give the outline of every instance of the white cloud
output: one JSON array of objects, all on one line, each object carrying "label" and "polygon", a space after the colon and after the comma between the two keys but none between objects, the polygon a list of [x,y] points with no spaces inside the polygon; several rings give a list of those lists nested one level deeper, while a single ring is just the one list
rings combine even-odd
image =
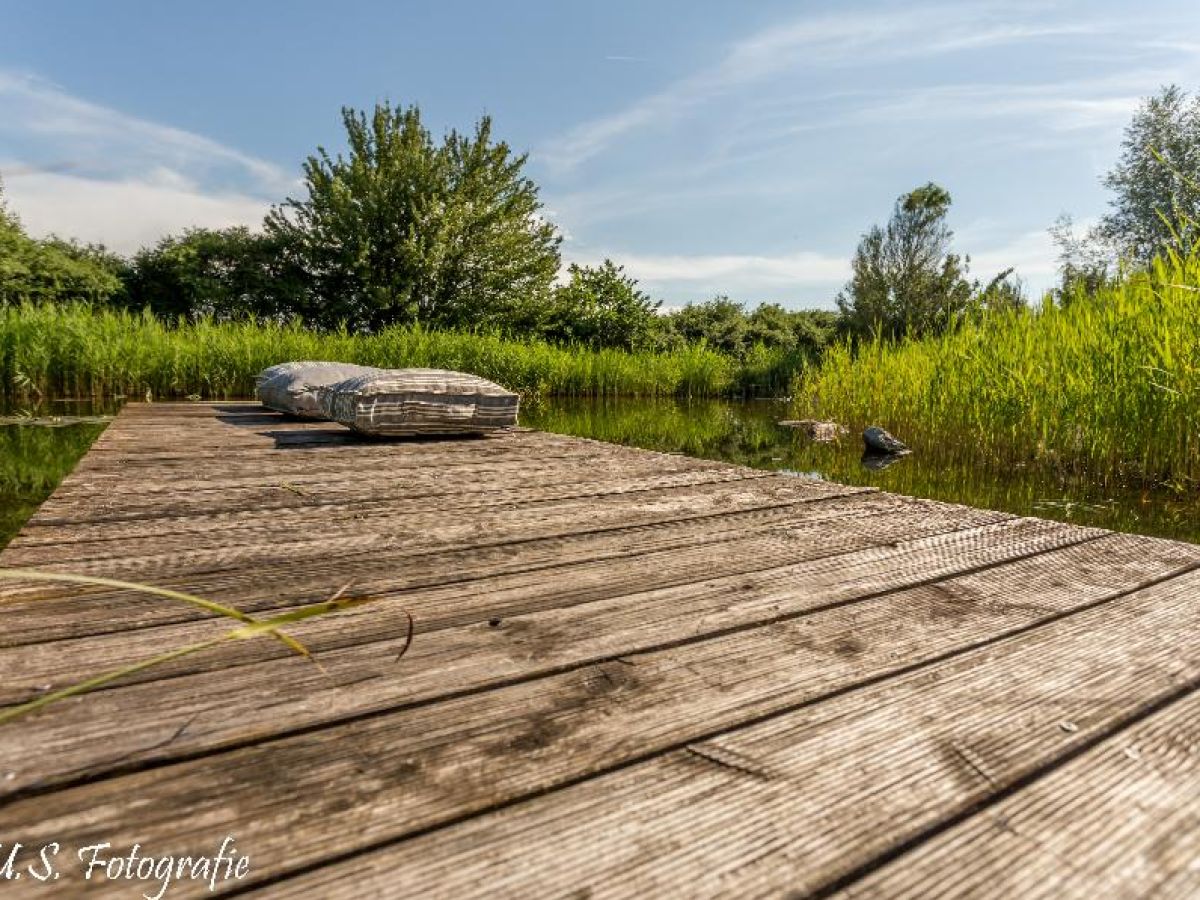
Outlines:
[{"label": "white cloud", "polygon": [[0,121],[8,159],[0,161],[0,170],[9,204],[33,235],[56,234],[104,244],[120,252],[131,252],[169,233],[191,227],[258,226],[268,206],[296,188],[296,182],[277,165],[193,132],[133,116],[74,96],[59,87],[36,77],[0,71]]},{"label": "white cloud", "polygon": [[295,183],[279,166],[192,132],[139,118],[74,96],[46,81],[32,76],[0,71],[0,118],[5,124],[5,138],[38,148],[42,158],[67,158],[77,169],[122,174],[162,167],[191,173],[242,178],[255,187],[268,191],[285,191]]},{"label": "white cloud", "polygon": [[[1043,285],[1053,280],[1057,272],[1057,260],[1058,252],[1047,230],[1039,230],[1020,234],[1002,243],[971,254],[971,273],[984,282],[1007,268],[1013,267],[1018,275],[1033,287]],[[964,242],[958,241],[957,245],[968,251]]]},{"label": "white cloud", "polygon": [[100,180],[55,173],[38,173],[11,179],[6,184],[6,195],[28,232],[39,237],[51,234],[103,244],[120,253],[128,254],[155,242],[164,235],[192,227],[218,228],[241,224],[257,227],[270,204],[259,198],[242,194],[202,192],[171,171],[162,171],[141,179]]},{"label": "white cloud", "polygon": [[846,279],[850,273],[847,259],[808,251],[776,256],[724,254],[706,255],[644,255],[623,253],[617,257],[631,275],[647,281],[716,282],[753,280],[758,283],[775,285],[800,284],[822,284]]}]

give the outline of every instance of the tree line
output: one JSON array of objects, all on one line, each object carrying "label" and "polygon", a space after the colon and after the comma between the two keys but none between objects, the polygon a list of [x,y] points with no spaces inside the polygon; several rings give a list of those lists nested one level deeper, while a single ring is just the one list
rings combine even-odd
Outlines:
[{"label": "tree line", "polygon": [[[1028,299],[1011,268],[983,281],[970,278],[968,257],[955,253],[948,218],[952,196],[933,182],[899,196],[888,221],[865,232],[852,259],[852,278],[836,298],[837,311],[792,311],[770,303],[751,310],[724,296],[667,312],[611,259],[594,266],[571,264],[561,276],[561,235],[542,215],[538,187],[525,173],[526,157],[493,136],[491,118],[483,117],[470,133],[451,131],[438,142],[423,124],[419,108],[382,103],[369,113],[344,108],[345,150],[334,155],[321,147],[303,163],[303,194],[272,207],[261,228],[190,229],[124,259],[97,246],[28,237],[0,194],[0,301],[80,299],[152,311],[163,318],[300,320],[313,327],[373,332],[398,323],[438,329],[473,329],[592,348],[665,349],[700,342],[739,358],[759,345],[816,357],[831,340],[847,335],[858,338],[937,334],[987,310],[1024,307]],[[1200,236],[1200,100],[1172,86],[1143,102],[1127,129],[1121,158],[1104,182],[1114,193],[1111,212],[1083,236],[1064,218],[1052,230],[1060,249],[1062,282],[1054,293],[1061,303],[1094,290],[1126,266],[1146,264],[1156,253],[1187,248]]]}]

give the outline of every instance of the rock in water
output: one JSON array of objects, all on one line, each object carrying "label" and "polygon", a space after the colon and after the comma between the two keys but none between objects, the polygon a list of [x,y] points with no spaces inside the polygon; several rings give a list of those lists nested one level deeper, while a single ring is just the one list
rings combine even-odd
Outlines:
[{"label": "rock in water", "polygon": [[887,454],[901,454],[911,452],[907,446],[884,429],[874,426],[866,428],[863,434],[864,443],[868,452]]},{"label": "rock in water", "polygon": [[801,431],[814,442],[829,443],[836,441],[839,437],[847,433],[847,428],[835,422],[826,422],[805,419],[807,420],[784,420],[779,422],[779,426],[794,428]]}]

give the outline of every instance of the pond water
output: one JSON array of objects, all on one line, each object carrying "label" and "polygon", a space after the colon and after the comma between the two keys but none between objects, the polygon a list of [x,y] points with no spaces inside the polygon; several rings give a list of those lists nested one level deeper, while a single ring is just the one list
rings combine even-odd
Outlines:
[{"label": "pond water", "polygon": [[106,417],[115,414],[120,404],[117,400],[102,401],[63,399],[42,401],[36,404],[0,405],[0,547],[4,546],[19,530],[23,523],[50,494],[104,429]]},{"label": "pond water", "polygon": [[[880,470],[863,459],[861,442],[855,433],[835,444],[815,444],[796,431],[776,424],[790,414],[785,404],[777,401],[598,401],[559,399],[522,409],[521,424],[545,430],[752,466],[851,484],[872,485],[893,492],[1126,531],[1200,542],[1200,490],[1185,494],[1143,487],[1105,488],[1078,476],[1035,464],[998,471],[964,447],[926,446],[897,429],[915,451]],[[104,417],[116,413],[120,402],[60,399],[0,410],[0,499],[0,548],[6,543],[74,465],[104,428]]]},{"label": "pond water", "polygon": [[747,465],[850,484],[876,486],[887,491],[1111,529],[1200,542],[1200,490],[1185,494],[1139,486],[1099,486],[1080,476],[1033,463],[996,469],[967,447],[923,445],[918,436],[896,431],[915,451],[882,469],[871,467],[875,460],[864,458],[860,435],[854,432],[835,444],[816,444],[793,428],[781,427],[776,423],[791,416],[786,402],[775,401],[715,402],[630,401],[603,402],[560,399],[541,407],[522,409],[522,424],[546,430]]}]

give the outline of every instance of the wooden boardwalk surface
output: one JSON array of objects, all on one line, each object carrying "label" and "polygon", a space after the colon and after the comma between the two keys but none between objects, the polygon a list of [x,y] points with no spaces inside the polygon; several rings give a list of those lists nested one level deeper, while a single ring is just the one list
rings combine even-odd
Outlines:
[{"label": "wooden boardwalk surface", "polygon": [[[293,422],[249,404],[129,404],[3,555],[0,564],[91,574],[187,590],[261,617],[348,590],[377,601],[291,628],[316,654],[320,669],[269,638],[227,643],[0,727],[0,866],[12,844],[61,843],[59,895],[141,897],[145,885],[83,879],[74,849],[101,841],[155,855],[212,853],[227,834],[250,860],[247,876],[216,885],[228,891],[311,897],[897,896],[1194,897],[1200,884],[1200,546],[1116,534],[530,431],[468,441],[383,443],[358,440],[336,426]],[[119,590],[1,583],[0,704],[16,704],[49,689],[228,629],[198,609]],[[4,896],[49,896],[47,885],[31,879],[0,881]],[[165,896],[207,895],[207,884],[178,882]],[[410,651],[400,659],[410,613],[416,624]]]}]

